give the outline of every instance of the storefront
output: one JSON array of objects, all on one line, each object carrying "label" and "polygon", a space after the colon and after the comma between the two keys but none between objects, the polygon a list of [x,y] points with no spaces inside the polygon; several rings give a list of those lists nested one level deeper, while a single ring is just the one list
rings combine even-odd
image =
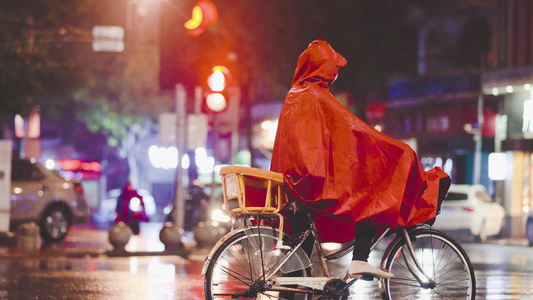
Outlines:
[{"label": "storefront", "polygon": [[498,192],[503,198],[503,202],[507,215],[507,222],[504,234],[517,237],[525,236],[525,221],[527,216],[532,209],[533,203],[533,86],[533,67],[522,67],[524,68],[509,69],[486,72],[482,75],[482,83],[484,95],[502,95],[504,99],[503,112],[501,126],[504,132],[498,150],[505,154],[501,162],[497,162],[500,174],[504,174],[495,184]]},{"label": "storefront", "polygon": [[[489,96],[481,98],[483,105],[480,110],[480,77],[478,73],[457,73],[398,80],[391,83],[387,109],[384,120],[383,132],[410,145],[417,152],[425,169],[429,169],[435,166],[443,167],[446,172],[451,175],[453,182],[459,184],[471,184],[479,182],[490,190],[491,184],[487,173],[488,167],[487,163],[489,153],[494,151],[495,127],[495,121],[499,111],[501,97]],[[484,120],[484,126],[480,129],[478,119],[481,114]],[[476,134],[479,134],[479,141],[476,140]],[[477,154],[479,161],[475,163]]]}]

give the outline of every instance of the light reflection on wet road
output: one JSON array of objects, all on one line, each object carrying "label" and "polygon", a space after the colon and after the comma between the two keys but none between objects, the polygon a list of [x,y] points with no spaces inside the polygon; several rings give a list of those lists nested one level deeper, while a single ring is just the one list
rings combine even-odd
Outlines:
[{"label": "light reflection on wet road", "polygon": [[169,256],[151,257],[145,257],[76,259],[68,258],[34,259],[13,259],[0,261],[0,299],[7,299],[203,299],[203,278],[199,275],[201,270],[201,262],[194,262],[175,256]]},{"label": "light reflection on wet road", "polygon": [[[188,300],[203,299],[203,278],[200,273],[207,250],[201,252],[193,251],[188,259],[178,256],[88,257],[84,258],[64,257],[0,257],[0,299],[183,299]],[[533,247],[497,245],[493,240],[493,244],[484,244],[462,243],[474,266],[477,282],[477,299],[492,299],[496,300],[515,299],[533,299]],[[351,287],[351,299],[381,299],[378,281],[371,282],[358,282]],[[98,240],[103,240],[105,245],[106,235],[96,238],[94,232],[88,230],[87,239],[83,234],[71,236],[89,247]],[[148,249],[148,247],[161,247],[155,240],[142,236],[133,240],[135,249]],[[378,265],[383,249],[379,248],[371,254],[370,263]]]},{"label": "light reflection on wet road", "polygon": [[492,244],[481,245],[479,244],[463,244],[474,266],[477,282],[477,299],[491,299],[495,300],[514,299],[533,299],[533,248],[522,246],[507,246]]}]

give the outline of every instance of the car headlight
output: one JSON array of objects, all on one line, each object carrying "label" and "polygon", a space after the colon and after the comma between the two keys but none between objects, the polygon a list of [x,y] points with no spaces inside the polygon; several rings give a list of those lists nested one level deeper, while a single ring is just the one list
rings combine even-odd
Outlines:
[{"label": "car headlight", "polygon": [[230,216],[225,213],[222,210],[218,209],[217,209],[212,212],[211,217],[213,221],[222,222],[226,223],[230,221],[231,220]]},{"label": "car headlight", "polygon": [[140,199],[138,197],[134,197],[130,199],[129,205],[129,209],[134,212],[138,212],[142,211],[142,208]]},{"label": "car headlight", "polygon": [[165,215],[171,214],[170,213],[172,210],[172,206],[168,206],[168,205],[164,207],[163,212]]}]

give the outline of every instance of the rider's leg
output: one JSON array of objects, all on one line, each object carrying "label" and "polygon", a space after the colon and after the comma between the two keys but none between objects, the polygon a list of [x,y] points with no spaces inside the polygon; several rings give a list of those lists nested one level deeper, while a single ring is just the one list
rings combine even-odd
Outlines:
[{"label": "rider's leg", "polygon": [[[310,228],[309,219],[308,213],[303,211],[297,211],[290,214],[289,218],[291,233],[291,235],[296,236],[306,231]],[[312,253],[314,244],[313,243],[313,239],[310,234],[303,243],[301,247],[310,258]]]},{"label": "rider's leg", "polygon": [[362,274],[370,274],[375,277],[382,278],[389,278],[393,277],[393,274],[387,271],[382,270],[371,265],[367,262],[369,255],[373,239],[376,233],[377,229],[376,227],[370,227],[361,225],[357,225],[356,227],[354,248],[352,261],[348,270],[350,277],[358,277]]},{"label": "rider's leg", "polygon": [[377,231],[377,227],[372,227],[360,225],[357,224],[355,232],[355,242],[354,247],[353,256],[352,260],[367,261],[368,259],[373,239]]}]

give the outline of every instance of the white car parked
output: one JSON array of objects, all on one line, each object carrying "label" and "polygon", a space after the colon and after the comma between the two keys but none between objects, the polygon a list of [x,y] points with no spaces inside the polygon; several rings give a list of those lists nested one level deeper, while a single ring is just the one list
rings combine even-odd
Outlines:
[{"label": "white car parked", "polygon": [[86,201],[81,184],[76,181],[69,181],[60,176],[56,172],[46,169],[43,165],[27,160],[16,158],[12,160],[11,191],[10,201],[11,205],[10,219],[11,229],[15,229],[21,224],[27,222],[34,222],[40,226],[41,237],[48,242],[58,242],[65,238],[71,225],[85,223],[89,218],[89,207]]},{"label": "white car parked", "polygon": [[445,199],[442,204],[441,212],[437,217],[433,227],[445,231],[469,230],[471,234],[475,236],[477,240],[484,242],[490,236],[498,235],[500,232],[504,223],[505,212],[503,207],[498,203],[494,202],[487,193],[485,187],[481,185],[456,185],[452,184]]}]

